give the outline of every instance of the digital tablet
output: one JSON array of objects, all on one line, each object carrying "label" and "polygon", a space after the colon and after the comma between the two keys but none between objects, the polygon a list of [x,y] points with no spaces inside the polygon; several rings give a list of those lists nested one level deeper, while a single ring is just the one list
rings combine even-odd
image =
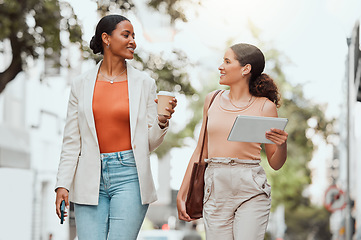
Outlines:
[{"label": "digital tablet", "polygon": [[266,132],[273,128],[284,130],[288,122],[287,118],[266,117],[250,116],[246,116],[238,115],[235,120],[232,128],[229,134],[228,139],[229,141],[248,142],[266,143],[275,144],[271,141],[265,137]]}]

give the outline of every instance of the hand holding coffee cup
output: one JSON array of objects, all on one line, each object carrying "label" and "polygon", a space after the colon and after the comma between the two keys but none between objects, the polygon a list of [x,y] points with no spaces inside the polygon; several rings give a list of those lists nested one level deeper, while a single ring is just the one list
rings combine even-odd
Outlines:
[{"label": "hand holding coffee cup", "polygon": [[170,92],[166,91],[160,91],[157,95],[158,98],[154,101],[158,104],[157,110],[158,114],[158,122],[161,127],[163,127],[167,125],[168,119],[170,119],[173,113],[175,112],[174,109],[177,105],[177,101],[174,94]]},{"label": "hand holding coffee cup", "polygon": [[165,91],[161,91],[157,94],[158,100],[158,115],[169,116],[171,116],[171,111],[169,111],[169,109],[173,109],[172,102],[174,97],[175,97],[173,93]]}]

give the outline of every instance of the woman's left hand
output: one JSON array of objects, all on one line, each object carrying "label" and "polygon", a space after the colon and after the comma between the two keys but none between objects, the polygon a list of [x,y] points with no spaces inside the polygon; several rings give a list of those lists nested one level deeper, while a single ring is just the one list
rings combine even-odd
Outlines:
[{"label": "woman's left hand", "polygon": [[288,133],[282,130],[278,129],[276,129],[273,128],[266,132],[266,138],[273,142],[278,146],[276,147],[282,147],[286,146],[287,141],[288,137]]},{"label": "woman's left hand", "polygon": [[[172,115],[175,111],[176,110],[174,110],[177,105],[177,99],[175,98],[168,102],[171,104],[172,108],[168,108],[167,106],[166,110],[171,114],[168,116],[162,115],[158,115],[158,120],[163,126],[160,125],[160,127],[164,127],[168,124],[168,120],[171,119]],[[158,99],[153,100],[158,104]]]}]

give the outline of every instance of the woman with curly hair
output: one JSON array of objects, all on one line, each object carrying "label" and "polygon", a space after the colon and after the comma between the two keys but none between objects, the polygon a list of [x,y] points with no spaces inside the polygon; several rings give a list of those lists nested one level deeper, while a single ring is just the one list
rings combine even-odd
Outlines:
[{"label": "woman with curly hair", "polygon": [[[261,150],[261,143],[235,142],[226,141],[234,121],[238,115],[273,117],[278,117],[277,110],[280,100],[277,86],[271,78],[263,72],[265,65],[265,59],[263,53],[255,46],[243,43],[234,45],[225,52],[223,64],[219,67],[220,75],[220,84],[228,85],[231,89],[218,93],[209,109],[208,107],[214,92],[208,94],[205,101],[203,115],[203,121],[200,136],[206,132],[206,142],[204,150],[208,166],[205,173],[205,188],[203,214],[207,240],[264,240],[271,204],[271,188],[267,181],[266,175],[263,169],[259,164],[261,160],[260,154]],[[266,138],[270,140],[275,144],[265,144],[265,149],[268,161],[271,167],[276,170],[280,169],[286,161],[287,155],[287,139],[288,135],[285,131],[278,129],[272,129],[266,133]],[[194,220],[186,213],[185,202],[189,187],[193,163],[198,161],[202,145],[202,138],[200,138],[197,146],[191,158],[177,197],[177,204],[179,219],[186,221]],[[207,130],[204,127],[208,116]]]}]

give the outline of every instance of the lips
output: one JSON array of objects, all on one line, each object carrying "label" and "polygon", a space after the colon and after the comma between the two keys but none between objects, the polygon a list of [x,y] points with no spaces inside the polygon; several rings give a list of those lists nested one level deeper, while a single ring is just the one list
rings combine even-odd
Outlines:
[{"label": "lips", "polygon": [[135,49],[134,47],[128,47],[127,49],[132,53],[134,53]]}]

